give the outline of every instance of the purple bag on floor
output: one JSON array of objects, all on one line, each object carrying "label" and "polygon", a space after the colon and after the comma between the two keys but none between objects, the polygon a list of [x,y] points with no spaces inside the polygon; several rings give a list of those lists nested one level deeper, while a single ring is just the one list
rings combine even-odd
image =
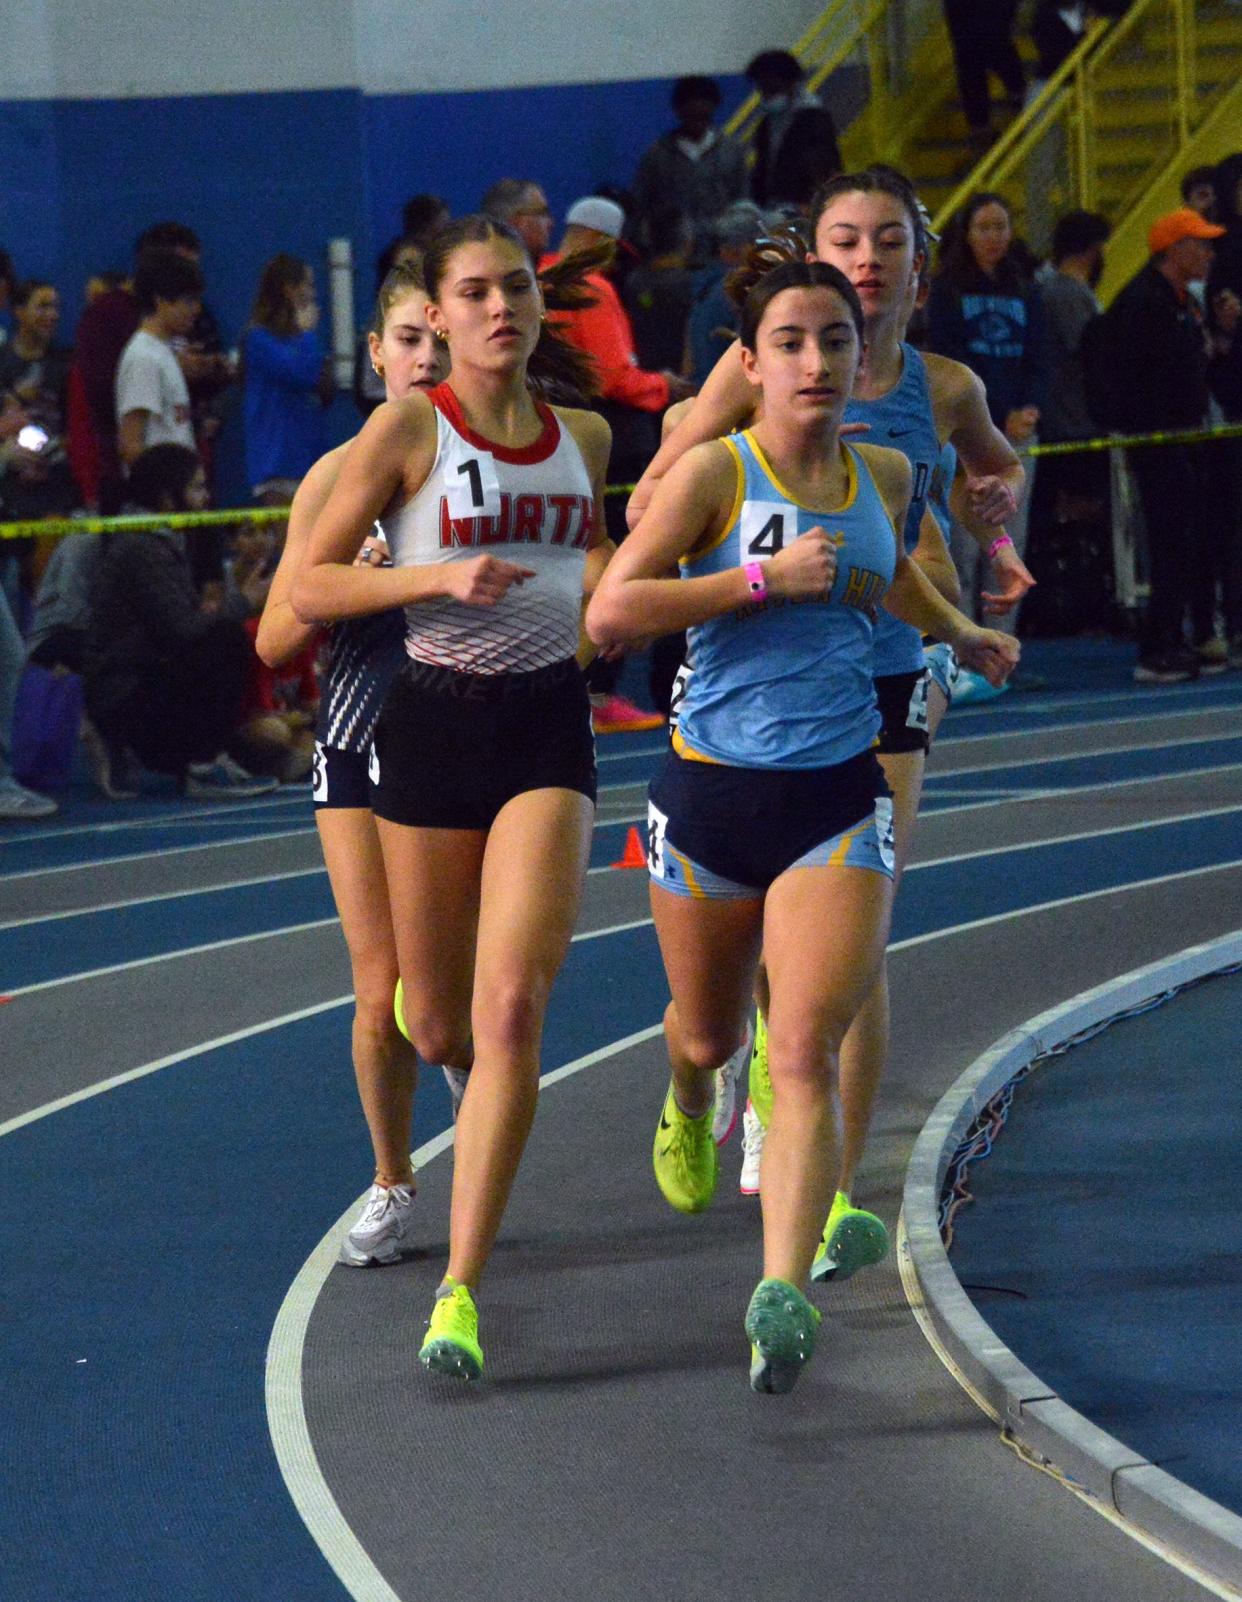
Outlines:
[{"label": "purple bag on floor", "polygon": [[18,688],[12,735],[11,762],[17,781],[40,791],[63,790],[68,784],[76,750],[83,711],[82,679],[72,674],[57,674],[28,662]]}]

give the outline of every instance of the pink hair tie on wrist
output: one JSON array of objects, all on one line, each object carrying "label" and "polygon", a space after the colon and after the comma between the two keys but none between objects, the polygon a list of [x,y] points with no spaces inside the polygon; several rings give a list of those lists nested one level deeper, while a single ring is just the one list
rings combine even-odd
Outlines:
[{"label": "pink hair tie on wrist", "polygon": [[1013,546],[1013,542],[1008,533],[1002,533],[989,545],[987,554],[990,559],[994,559],[1002,549]]},{"label": "pink hair tie on wrist", "polygon": [[767,587],[762,563],[758,562],[745,563],[743,568],[748,584],[752,603],[758,604],[767,599]]}]

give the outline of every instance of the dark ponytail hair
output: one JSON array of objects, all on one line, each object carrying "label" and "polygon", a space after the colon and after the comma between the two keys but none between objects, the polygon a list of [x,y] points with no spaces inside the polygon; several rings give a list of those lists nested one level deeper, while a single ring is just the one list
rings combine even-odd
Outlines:
[{"label": "dark ponytail hair", "polygon": [[760,323],[771,302],[784,290],[826,288],[835,292],[847,306],[861,346],[864,338],[864,320],[861,302],[852,284],[836,267],[820,262],[790,261],[767,272],[752,288],[742,307],[739,338],[742,345],[753,352]]},{"label": "dark ponytail hair", "polygon": [[[547,319],[541,326],[539,340],[528,361],[527,374],[530,386],[542,399],[553,395],[564,404],[586,404],[601,388],[595,364],[587,354],[569,342],[553,322]],[[448,223],[428,244],[421,267],[429,299],[438,300],[451,256],[464,245],[499,240],[508,243],[529,262],[529,253],[521,237],[507,224],[484,214],[472,214]],[[549,310],[572,310],[594,304],[596,297],[585,282],[588,273],[599,270],[611,258],[610,244],[597,250],[574,253],[535,276]]]},{"label": "dark ponytail hair", "polygon": [[726,295],[739,310],[743,307],[750,293],[769,273],[786,265],[805,262],[808,251],[806,240],[797,224],[789,224],[757,239],[748,249],[742,263],[727,276],[724,286]]},{"label": "dark ponytail hair", "polygon": [[928,248],[928,236],[924,213],[912,184],[900,171],[883,164],[878,164],[853,173],[839,174],[821,185],[811,201],[810,222],[811,235],[814,240],[821,219],[833,201],[843,195],[852,193],[883,194],[899,201],[906,210],[912,229],[915,255],[926,259]]}]

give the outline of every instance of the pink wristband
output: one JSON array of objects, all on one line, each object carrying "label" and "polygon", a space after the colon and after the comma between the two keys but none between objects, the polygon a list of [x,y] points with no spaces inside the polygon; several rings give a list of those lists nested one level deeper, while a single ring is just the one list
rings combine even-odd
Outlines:
[{"label": "pink wristband", "polygon": [[1002,533],[989,545],[987,554],[990,559],[994,559],[1000,550],[1013,546],[1013,542],[1008,533]]},{"label": "pink wristband", "polygon": [[767,588],[762,563],[758,562],[745,563],[743,570],[746,576],[750,591],[750,600],[757,605],[767,599]]}]

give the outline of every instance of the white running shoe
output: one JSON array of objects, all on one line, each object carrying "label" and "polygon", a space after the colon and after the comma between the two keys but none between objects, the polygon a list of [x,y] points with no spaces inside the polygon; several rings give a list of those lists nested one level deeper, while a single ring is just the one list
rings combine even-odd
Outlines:
[{"label": "white running shoe", "polygon": [[748,1019],[740,1045],[716,1073],[716,1090],[712,1130],[713,1138],[717,1146],[721,1146],[729,1140],[737,1124],[737,1085],[744,1067],[748,1066],[753,1040],[753,1029]]},{"label": "white running shoe", "polygon": [[753,1196],[760,1194],[760,1172],[762,1151],[766,1132],[763,1124],[748,1098],[743,1117],[743,1159],[739,1184],[742,1195]]},{"label": "white running shoe", "polygon": [[442,1070],[447,1083],[452,1103],[452,1115],[456,1123],[469,1078],[469,1070],[461,1070],[442,1064]]},{"label": "white running shoe", "polygon": [[413,1242],[407,1239],[415,1191],[412,1185],[385,1187],[375,1184],[371,1189],[361,1214],[342,1242],[338,1261],[349,1266],[362,1267],[393,1263],[414,1250]]}]

